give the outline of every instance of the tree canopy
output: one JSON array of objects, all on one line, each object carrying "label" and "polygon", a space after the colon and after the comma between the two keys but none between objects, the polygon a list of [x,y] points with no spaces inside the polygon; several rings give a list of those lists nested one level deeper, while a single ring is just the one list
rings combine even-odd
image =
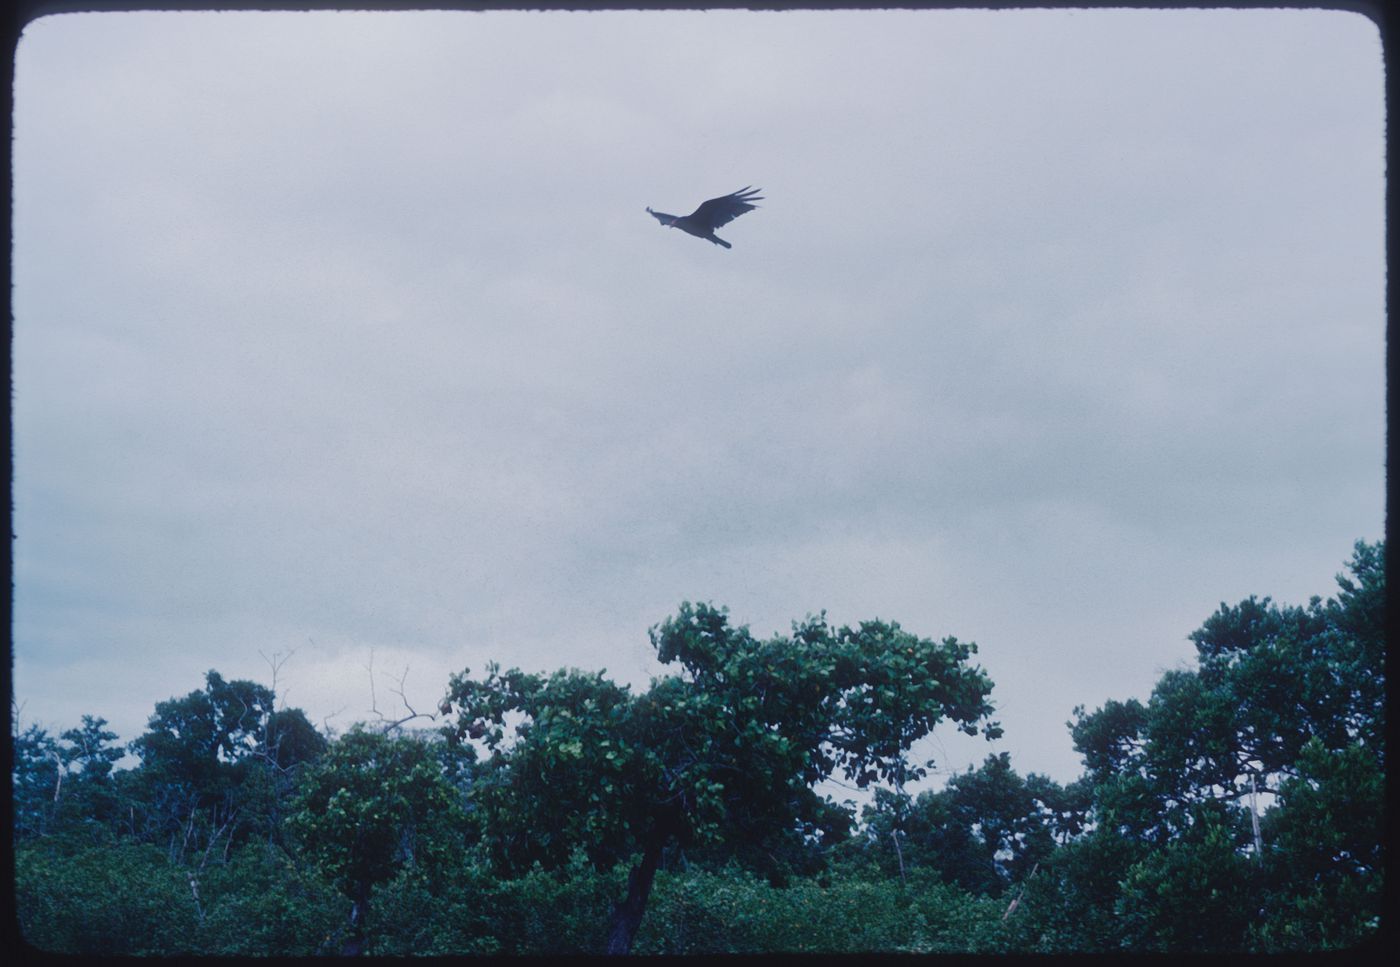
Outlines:
[{"label": "tree canopy", "polygon": [[[1084,929],[1067,940],[1089,950],[1115,946],[1163,950],[1293,949],[1357,943],[1374,929],[1383,883],[1380,860],[1384,761],[1384,546],[1357,542],[1335,598],[1282,607],[1253,596],[1233,606],[1224,603],[1190,636],[1197,649],[1197,667],[1165,672],[1146,703],[1110,701],[1092,713],[1076,707],[1070,729],[1094,792],[1089,831],[1055,856],[1055,893],[1041,898],[1042,907],[1077,910],[1072,920]],[[1117,913],[1118,924],[1102,922],[1104,909]]]},{"label": "tree canopy", "polygon": [[907,762],[909,746],[947,718],[969,733],[997,737],[1001,727],[989,720],[991,680],[969,661],[976,645],[919,638],[892,622],[872,621],[833,630],[823,615],[793,624],[791,635],[759,640],[744,626],[730,626],[725,609],[687,603],[649,633],[660,662],[679,665],[679,673],[657,679],[639,696],[593,672],[561,671],[546,677],[491,666],[483,680],[454,675],[447,695],[458,721],[449,733],[454,740],[480,738],[489,752],[474,798],[488,827],[498,830],[494,858],[503,872],[562,865],[576,848],[601,867],[636,856],[627,896],[615,912],[609,949],[629,950],[664,848],[719,845],[737,860],[780,878],[791,864],[783,858],[845,832],[850,819],[812,788],[837,771],[862,788],[878,780],[904,782],[924,775],[927,767]]},{"label": "tree canopy", "polygon": [[[1217,608],[1192,635],[1194,662],[1163,672],[1150,694],[1073,708],[1067,727],[1085,771],[1069,784],[1017,771],[1010,752],[997,751],[938,783],[933,762],[914,761],[912,747],[941,724],[993,739],[1001,734],[975,644],[920,637],[887,620],[833,627],[823,614],[792,623],[791,632],[759,639],[711,604],[686,604],[648,631],[665,673],[641,690],[577,668],[535,673],[488,664],[483,677],[452,675],[430,730],[402,695],[408,715],[323,733],[298,709],[277,706],[274,688],[209,672],[200,689],[157,703],[146,730],[125,748],[103,718],[85,714],[74,728],[22,727],[14,709],[12,775],[16,913],[26,941],[59,954],[212,955],[833,952],[1228,953],[1367,949],[1385,942],[1385,546],[1358,542],[1333,598],[1286,606],[1257,595]],[[870,793],[861,815],[823,794],[826,779]]]}]

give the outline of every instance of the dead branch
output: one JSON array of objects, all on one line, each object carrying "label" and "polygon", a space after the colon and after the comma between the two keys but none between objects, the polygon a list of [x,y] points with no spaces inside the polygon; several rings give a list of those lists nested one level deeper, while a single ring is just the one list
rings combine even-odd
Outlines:
[{"label": "dead branch", "polygon": [[[295,655],[295,648],[290,648],[285,656],[280,652],[274,652],[270,658],[259,650],[259,654],[269,666],[271,675],[271,688],[274,698],[274,707],[279,694],[277,686],[281,668]],[[283,701],[281,705],[285,708],[287,702]]]},{"label": "dead branch", "polygon": [[1001,919],[1003,921],[1007,920],[1012,913],[1017,909],[1024,894],[1025,890],[1026,882],[1035,875],[1038,870],[1038,861],[1033,867],[1032,871],[1020,885],[1016,895],[1011,901]]},{"label": "dead branch", "polygon": [[56,750],[53,755],[56,766],[56,779],[53,798],[55,804],[59,802],[62,782],[64,774],[64,766],[60,755]]},{"label": "dead branch", "polygon": [[366,668],[370,673],[372,705],[370,711],[380,719],[382,731],[387,734],[418,718],[436,720],[436,713],[418,713],[406,696],[406,680],[410,669],[407,665],[398,681],[398,687],[391,690],[392,694],[397,695],[408,714],[392,719],[379,710],[376,703],[372,664],[372,651],[371,662]]},{"label": "dead branch", "polygon": [[[219,838],[225,831],[229,829],[237,817],[239,810],[235,809],[226,822],[213,833],[204,853],[204,855],[199,864],[198,869],[202,871],[211,853]],[[231,843],[233,834],[229,833],[228,842]],[[224,853],[225,861],[227,857],[227,845]]]},{"label": "dead branch", "polygon": [[196,908],[199,922],[202,924],[204,920],[204,914],[199,896],[197,880],[193,870],[188,875],[188,880]]}]

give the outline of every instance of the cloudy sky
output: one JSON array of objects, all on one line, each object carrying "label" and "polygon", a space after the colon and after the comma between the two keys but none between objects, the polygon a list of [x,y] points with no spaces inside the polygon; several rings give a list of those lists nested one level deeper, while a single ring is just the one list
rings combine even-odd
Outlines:
[{"label": "cloudy sky", "polygon": [[[822,608],[837,625],[880,617],[921,635],[977,641],[1007,733],[993,745],[942,730],[927,750],[954,771],[1006,749],[1016,768],[1070,781],[1081,769],[1064,724],[1075,706],[1146,695],[1162,672],[1191,660],[1188,636],[1218,605],[1258,593],[1292,604],[1331,594],[1354,541],[1383,536],[1383,83],[1379,34],[1362,16],[1330,11],[1045,11],[77,14],[32,22],[17,47],[14,149],[14,681],[21,722],[61,730],[94,713],[131,740],[159,701],[200,688],[206,671],[276,683],[281,699],[336,729],[401,708],[392,687],[427,709],[463,667],[600,668],[640,687],[659,672],[646,633],[684,600],[710,600],[765,637]],[[762,206],[721,230],[732,251],[660,226],[643,206],[676,213],[748,184],[764,189]]]}]

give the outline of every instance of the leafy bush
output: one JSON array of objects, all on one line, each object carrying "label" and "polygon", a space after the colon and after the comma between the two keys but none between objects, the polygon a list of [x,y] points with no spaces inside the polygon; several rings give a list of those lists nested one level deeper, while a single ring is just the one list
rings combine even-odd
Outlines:
[{"label": "leafy bush", "polygon": [[486,901],[494,933],[502,945],[502,952],[510,954],[600,954],[605,951],[608,925],[614,903],[622,894],[626,881],[626,869],[620,865],[608,871],[595,870],[581,852],[575,852],[562,870],[547,871],[537,868],[520,877],[499,882]]},{"label": "leafy bush", "polygon": [[651,954],[804,953],[829,954],[989,950],[998,948],[1000,905],[939,882],[933,873],[911,878],[908,882],[851,875],[796,879],[779,888],[734,865],[721,870],[658,874],[649,915],[638,936],[634,952]]},{"label": "leafy bush", "polygon": [[367,953],[378,956],[448,956],[497,954],[501,951],[501,944],[495,933],[491,914],[494,884],[483,874],[472,871],[435,890],[426,878],[414,871],[405,870],[373,892],[366,920],[366,933],[370,940]]},{"label": "leafy bush", "polygon": [[331,886],[308,870],[299,870],[283,852],[267,845],[251,844],[237,851],[227,864],[218,863],[199,873],[197,883],[204,915],[197,932],[197,952],[219,956],[304,956],[331,952],[345,919],[345,901]]},{"label": "leafy bush", "polygon": [[42,842],[18,844],[15,856],[15,895],[17,919],[24,939],[40,950],[57,954],[118,955],[157,955],[189,951],[197,923],[196,905],[183,872],[170,864],[162,851],[151,846],[130,844],[68,852],[52,849]]}]

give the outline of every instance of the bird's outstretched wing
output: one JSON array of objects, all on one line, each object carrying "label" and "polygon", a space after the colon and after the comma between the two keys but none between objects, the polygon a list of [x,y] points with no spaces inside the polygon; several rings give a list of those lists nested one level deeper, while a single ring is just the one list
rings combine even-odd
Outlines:
[{"label": "bird's outstretched wing", "polygon": [[693,223],[707,227],[711,233],[744,213],[759,207],[751,203],[763,199],[758,193],[762,189],[753,189],[746,187],[728,195],[704,201],[688,218]]}]

